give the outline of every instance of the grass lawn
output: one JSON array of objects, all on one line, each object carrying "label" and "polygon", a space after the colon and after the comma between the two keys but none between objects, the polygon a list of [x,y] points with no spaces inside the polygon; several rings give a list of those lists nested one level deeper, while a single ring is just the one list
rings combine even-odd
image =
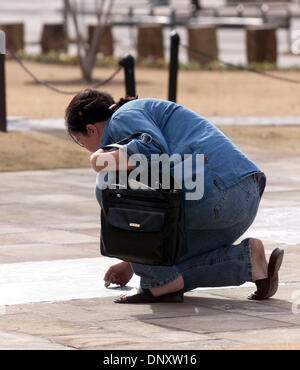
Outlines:
[{"label": "grass lawn", "polygon": [[[179,72],[178,89],[178,104],[182,104],[204,116],[227,116],[231,117],[268,116],[300,116],[300,85],[287,83],[246,72],[234,71],[183,71]],[[89,167],[89,153],[75,144],[62,132],[51,131],[43,133],[25,131],[19,132],[0,133],[0,171],[28,170],[41,169]],[[20,67],[15,61],[8,60],[6,64],[7,98],[7,115],[18,116],[34,119],[53,118],[62,118],[66,107],[73,95],[58,94],[34,82]],[[263,127],[249,126],[231,127],[223,126],[219,128],[243,150],[244,147],[254,147],[271,152],[280,152],[287,156],[300,154],[300,127],[290,126],[273,126]],[[26,62],[27,67],[39,77],[65,90],[77,91],[87,87],[81,83],[79,68],[74,66],[43,64],[34,62]],[[167,98],[168,74],[167,69],[152,69],[139,67],[135,70],[138,97],[146,97]],[[102,90],[108,91],[117,99],[125,95],[123,70]],[[93,71],[95,80],[104,80],[113,72],[114,68],[97,68]],[[300,73],[296,71],[278,71],[273,74],[300,80]]]}]

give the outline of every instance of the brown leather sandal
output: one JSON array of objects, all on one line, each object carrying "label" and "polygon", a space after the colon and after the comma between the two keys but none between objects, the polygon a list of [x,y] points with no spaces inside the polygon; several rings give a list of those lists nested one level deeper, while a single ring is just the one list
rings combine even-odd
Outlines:
[{"label": "brown leather sandal", "polygon": [[181,303],[184,301],[184,297],[183,290],[171,293],[156,297],[152,295],[151,291],[148,289],[142,289],[140,288],[138,293],[134,295],[130,296],[128,296],[124,295],[119,298],[114,300],[114,303],[138,304],[155,303]]},{"label": "brown leather sandal", "polygon": [[284,254],[284,250],[277,248],[273,250],[273,251],[270,257],[268,267],[268,278],[262,279],[255,281],[257,287],[257,291],[250,295],[247,299],[254,300],[262,300],[267,299],[273,296],[277,292],[278,286],[278,272],[281,266]]}]

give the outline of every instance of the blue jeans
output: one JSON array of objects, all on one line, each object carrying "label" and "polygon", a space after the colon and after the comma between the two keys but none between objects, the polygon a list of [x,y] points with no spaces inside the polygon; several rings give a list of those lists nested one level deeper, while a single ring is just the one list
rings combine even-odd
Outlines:
[{"label": "blue jeans", "polygon": [[254,221],[265,186],[266,179],[264,175],[251,175],[232,187],[224,190],[217,189],[212,199],[208,199],[198,203],[198,223],[194,206],[193,211],[187,210],[191,217],[187,220],[186,231],[188,251],[178,264],[170,267],[164,266],[154,266],[130,263],[135,274],[141,277],[141,287],[145,289],[165,285],[182,275],[184,282],[184,291],[189,291],[198,287],[238,286],[248,281],[252,281],[252,269],[251,250],[248,238],[237,244],[233,244],[250,226]]},{"label": "blue jeans", "polygon": [[[232,244],[251,226],[254,221],[265,186],[265,175],[251,175],[232,187],[222,190],[216,187],[212,196],[194,203],[185,203],[186,221],[187,252],[178,264],[170,267],[166,266],[155,266],[131,263],[134,273],[141,277],[141,287],[145,289],[164,285],[176,279],[182,274],[184,281],[184,291],[189,291],[198,287],[236,286],[252,280],[252,270],[251,249],[249,243],[249,238],[236,245]],[[96,189],[96,198],[101,206],[101,193]]]}]

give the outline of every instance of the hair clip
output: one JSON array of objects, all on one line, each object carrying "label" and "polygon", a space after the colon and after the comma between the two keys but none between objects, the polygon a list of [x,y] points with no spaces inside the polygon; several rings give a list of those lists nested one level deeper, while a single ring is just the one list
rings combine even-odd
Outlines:
[{"label": "hair clip", "polygon": [[117,106],[117,104],[113,104],[107,109],[111,110],[115,110]]}]

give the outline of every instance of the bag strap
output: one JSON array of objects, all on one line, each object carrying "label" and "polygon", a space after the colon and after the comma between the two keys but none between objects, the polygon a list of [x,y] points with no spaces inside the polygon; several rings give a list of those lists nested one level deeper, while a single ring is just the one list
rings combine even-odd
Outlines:
[{"label": "bag strap", "polygon": [[[133,134],[132,134],[121,140],[115,143],[106,145],[103,147],[101,148],[104,150],[108,150],[112,148],[116,148],[120,149],[123,147],[122,143],[126,143],[128,140],[136,138],[142,135],[146,135],[150,137],[151,139],[150,143],[153,140],[160,148],[162,152],[162,153],[166,153],[165,149],[164,148],[157,138],[156,138],[149,134],[145,132],[138,132]],[[133,152],[129,150],[128,152],[130,155],[134,154]]]},{"label": "bag strap", "polygon": [[[123,147],[122,143],[126,143],[128,140],[136,138],[142,135],[145,135],[150,136],[151,140],[150,142],[153,140],[160,148],[162,152],[162,153],[166,153],[165,149],[159,141],[159,140],[154,137],[151,135],[145,132],[139,132],[132,134],[121,140],[115,143],[106,145],[103,147],[101,148],[104,150],[108,150],[112,148],[122,149]],[[174,189],[174,185],[176,182],[173,176],[171,176],[173,183],[171,187],[173,189]],[[130,150],[127,149],[127,152],[131,155],[136,154]],[[149,170],[149,174],[151,175],[151,170]]]},{"label": "bag strap", "polygon": [[[114,144],[109,144],[101,148],[101,149],[106,150],[110,150],[112,148],[120,149],[124,148],[124,145],[123,145],[116,143],[112,143]],[[135,154],[129,149],[130,150],[128,150],[127,148],[128,153],[131,155]]]}]

